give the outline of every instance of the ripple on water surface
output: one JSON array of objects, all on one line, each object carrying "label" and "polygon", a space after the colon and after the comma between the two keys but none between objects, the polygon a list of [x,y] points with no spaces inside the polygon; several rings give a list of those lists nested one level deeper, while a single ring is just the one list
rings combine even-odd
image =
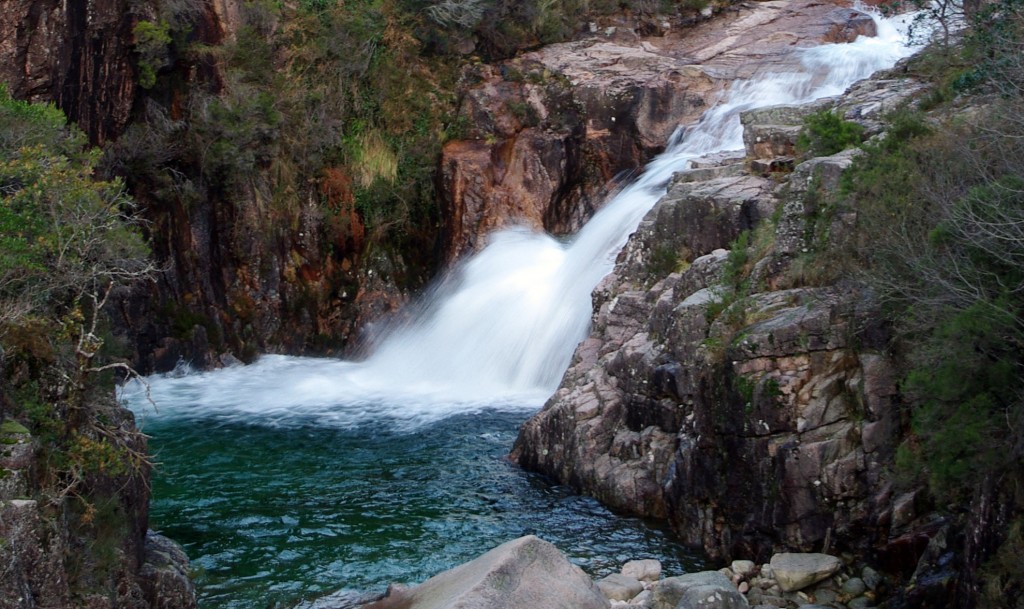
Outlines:
[{"label": "ripple on water surface", "polygon": [[632,557],[658,557],[670,572],[684,572],[698,565],[696,558],[671,540],[671,533],[638,519],[617,517],[596,502],[513,467],[505,458],[526,413],[486,410],[469,415],[456,415],[408,432],[383,423],[346,429],[312,426],[274,427],[230,421],[155,417],[145,425],[161,463],[154,482],[153,527],[184,544],[196,569],[203,608],[279,607],[341,589],[379,591],[392,582],[417,582],[470,559],[509,539],[532,532],[552,542],[594,576],[610,572]]}]

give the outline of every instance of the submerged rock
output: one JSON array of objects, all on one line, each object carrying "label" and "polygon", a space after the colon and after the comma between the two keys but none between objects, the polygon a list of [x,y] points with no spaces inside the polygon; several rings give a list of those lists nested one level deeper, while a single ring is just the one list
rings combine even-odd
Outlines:
[{"label": "submerged rock", "polygon": [[467,563],[439,574],[412,588],[397,590],[381,600],[365,605],[365,609],[520,609],[530,607],[543,607],[547,609],[607,609],[609,603],[598,588],[583,571],[574,565],[553,545],[531,535],[508,542]]}]

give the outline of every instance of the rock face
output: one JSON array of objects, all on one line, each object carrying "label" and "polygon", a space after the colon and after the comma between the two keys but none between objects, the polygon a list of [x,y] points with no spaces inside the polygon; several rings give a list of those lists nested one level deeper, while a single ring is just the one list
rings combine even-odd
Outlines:
[{"label": "rock face", "polygon": [[552,545],[534,536],[527,536],[503,544],[472,561],[440,574],[413,588],[392,590],[390,594],[379,601],[366,605],[365,609],[519,609],[525,607],[542,607],[554,609],[607,609],[609,603],[586,574],[570,562]]},{"label": "rock face", "polygon": [[[0,583],[0,609],[31,609],[37,607],[88,607],[92,609],[196,609],[195,592],[188,574],[188,561],[180,547],[169,539],[148,532],[148,471],[140,475],[119,475],[106,481],[97,476],[91,481],[98,496],[112,491],[111,502],[103,503],[91,496],[94,506],[105,520],[105,527],[94,527],[83,517],[77,499],[44,494],[38,499],[25,498],[38,495],[37,481],[43,467],[37,454],[39,446],[25,428],[12,421],[3,421],[0,431],[0,540],[0,563],[3,567]],[[111,415],[122,417],[121,425],[134,425],[129,412],[114,410]]]},{"label": "rock face", "polygon": [[55,0],[12,0],[5,3],[0,18],[0,82],[8,83],[13,97],[35,101],[53,101],[97,143],[119,135],[129,121],[136,90],[134,70],[131,60],[133,27],[138,15],[129,9],[129,0],[85,0],[78,2],[62,2]]},{"label": "rock face", "polygon": [[[833,209],[823,214],[823,194],[834,190],[849,153],[799,163],[788,182],[747,175],[723,177],[721,171],[679,176],[629,240],[612,273],[595,291],[592,333],[579,347],[561,386],[542,411],[523,426],[511,457],[527,468],[543,472],[624,511],[669,519],[686,542],[703,548],[710,556],[767,559],[778,546],[804,551],[835,548],[865,551],[902,531],[911,518],[895,523],[898,503],[885,476],[901,427],[893,365],[882,350],[886,338],[870,294],[852,285],[829,286],[800,263],[820,234],[839,239],[856,210]],[[855,88],[847,97],[824,102],[869,124],[878,100],[904,98],[919,86],[884,78]],[[794,112],[783,107],[744,118],[748,130],[781,123]],[[743,252],[725,251],[741,232],[766,221]]]}]

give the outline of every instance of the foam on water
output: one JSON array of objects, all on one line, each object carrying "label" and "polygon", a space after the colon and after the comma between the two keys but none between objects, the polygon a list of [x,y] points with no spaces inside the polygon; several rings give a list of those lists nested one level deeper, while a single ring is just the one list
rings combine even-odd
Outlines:
[{"label": "foam on water", "polygon": [[486,249],[456,267],[419,307],[409,322],[388,332],[367,360],[359,362],[266,355],[253,365],[210,372],[151,377],[151,392],[159,410],[148,408],[137,383],[124,389],[129,402],[146,417],[214,418],[272,425],[300,424],[311,421],[350,428],[371,421],[391,421],[399,427],[414,427],[452,415],[487,408],[537,409],[556,388],[577,344],[586,336],[591,314],[591,291],[613,266],[615,256],[646,213],[663,194],[673,173],[687,167],[690,160],[710,153],[743,149],[740,112],[757,107],[802,103],[843,92],[851,84],[893,64],[914,51],[904,43],[908,16],[888,20],[875,16],[879,36],[844,44],[798,49],[802,72],[762,74],[750,80],[734,83],[721,102],[706,112],[697,124],[676,131],[666,151],[648,165],[637,179],[623,187],[572,240],[564,242],[519,228],[493,234]]}]

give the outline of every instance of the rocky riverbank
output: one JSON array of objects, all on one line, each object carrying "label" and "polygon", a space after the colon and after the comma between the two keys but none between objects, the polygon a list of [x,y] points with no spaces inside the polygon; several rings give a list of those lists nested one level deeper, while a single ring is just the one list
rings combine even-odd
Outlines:
[{"label": "rocky riverbank", "polygon": [[[876,606],[890,588],[888,581],[871,567],[853,564],[852,559],[813,553],[778,553],[763,565],[747,560],[737,560],[721,570],[672,575],[663,573],[661,563],[654,559],[629,560],[622,565],[620,572],[592,581],[553,545],[532,535],[505,543],[476,559],[433,577],[416,587],[392,585],[382,597],[362,606],[366,609],[426,609],[448,607],[467,609],[520,609],[524,607],[579,609],[735,609],[757,608],[858,609]],[[311,606],[325,609],[359,606],[335,598]]]}]

